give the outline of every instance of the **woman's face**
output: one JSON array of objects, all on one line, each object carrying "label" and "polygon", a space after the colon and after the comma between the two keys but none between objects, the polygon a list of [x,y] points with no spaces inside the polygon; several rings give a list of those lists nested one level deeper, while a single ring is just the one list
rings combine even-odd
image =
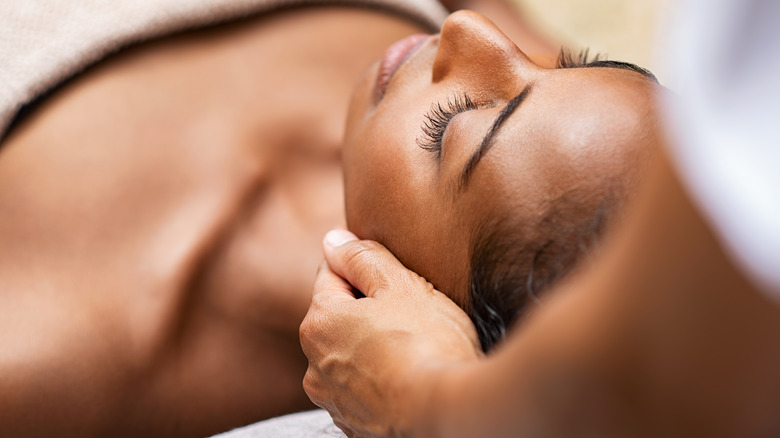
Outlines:
[{"label": "woman's face", "polygon": [[[359,236],[382,242],[409,268],[419,273],[461,305],[466,303],[471,238],[477,226],[494,217],[510,217],[532,228],[556,200],[572,196],[597,199],[606,187],[618,183],[623,187],[654,140],[652,98],[654,83],[639,73],[617,68],[548,69],[534,63],[485,18],[473,12],[463,11],[450,15],[439,34],[426,39],[415,37],[390,49],[386,57],[368,70],[355,91],[349,115],[344,150],[347,219],[349,228]],[[387,81],[402,53],[407,56]]]}]

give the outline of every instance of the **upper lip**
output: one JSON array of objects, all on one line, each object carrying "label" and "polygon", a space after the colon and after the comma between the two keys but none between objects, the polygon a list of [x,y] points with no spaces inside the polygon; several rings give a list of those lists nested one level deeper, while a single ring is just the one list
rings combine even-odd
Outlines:
[{"label": "upper lip", "polygon": [[[397,63],[393,63],[394,59],[389,61],[384,56],[379,66],[377,82],[377,100],[380,100],[384,95],[392,79],[397,71],[432,37],[429,35],[414,35],[422,38],[408,49]],[[399,43],[407,40],[412,37],[407,38],[399,41]],[[390,65],[386,64],[390,61]]]}]

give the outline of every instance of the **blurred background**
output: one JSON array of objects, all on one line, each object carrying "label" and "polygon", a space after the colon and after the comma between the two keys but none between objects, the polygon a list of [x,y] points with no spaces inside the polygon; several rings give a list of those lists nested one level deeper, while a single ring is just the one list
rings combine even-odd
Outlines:
[{"label": "blurred background", "polygon": [[589,47],[592,53],[601,53],[612,59],[631,62],[651,70],[664,82],[664,66],[659,64],[656,48],[660,39],[657,31],[659,23],[663,21],[667,14],[673,13],[673,5],[671,0],[513,0],[523,12],[531,18],[530,22],[537,23],[539,28],[573,49]]}]

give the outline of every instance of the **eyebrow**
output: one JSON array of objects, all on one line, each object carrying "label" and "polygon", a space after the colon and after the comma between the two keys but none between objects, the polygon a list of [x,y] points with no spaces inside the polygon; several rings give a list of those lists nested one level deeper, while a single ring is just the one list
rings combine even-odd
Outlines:
[{"label": "eyebrow", "polygon": [[655,83],[659,83],[657,77],[649,70],[631,63],[606,59],[602,59],[602,54],[597,53],[591,56],[589,48],[584,48],[577,54],[573,54],[571,50],[565,47],[561,47],[556,64],[556,69],[579,68],[611,68],[627,70],[641,74]]},{"label": "eyebrow", "polygon": [[656,83],[659,83],[657,77],[650,71],[644,68],[631,63],[619,61],[607,60],[595,60],[572,68],[609,68],[626,70],[638,73],[644,76],[648,79]]},{"label": "eyebrow", "polygon": [[493,145],[494,138],[503,124],[520,105],[530,93],[532,88],[530,83],[516,96],[510,100],[497,116],[488,132],[483,138],[479,146],[469,159],[462,170],[458,188],[461,192],[466,189],[474,169],[481,159]]}]

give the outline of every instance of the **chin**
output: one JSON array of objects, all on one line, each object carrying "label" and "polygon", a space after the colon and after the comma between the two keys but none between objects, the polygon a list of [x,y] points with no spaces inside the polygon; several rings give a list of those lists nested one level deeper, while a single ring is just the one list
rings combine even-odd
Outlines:
[{"label": "chin", "polygon": [[347,129],[347,135],[352,124],[357,120],[363,120],[369,111],[373,110],[377,103],[376,94],[376,81],[377,71],[379,67],[379,62],[375,61],[370,67],[365,70],[356,84],[353,90],[348,112]]}]

